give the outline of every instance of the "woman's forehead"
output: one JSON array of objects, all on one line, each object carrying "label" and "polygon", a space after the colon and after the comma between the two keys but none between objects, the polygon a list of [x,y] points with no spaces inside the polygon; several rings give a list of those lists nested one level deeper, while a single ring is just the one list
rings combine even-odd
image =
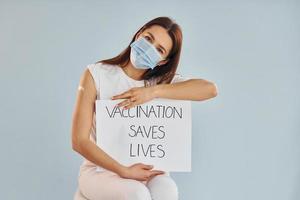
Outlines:
[{"label": "woman's forehead", "polygon": [[165,28],[162,27],[157,25],[154,25],[148,28],[143,31],[144,34],[151,33],[154,37],[156,42],[165,48],[168,54],[171,50],[172,46],[172,40]]}]

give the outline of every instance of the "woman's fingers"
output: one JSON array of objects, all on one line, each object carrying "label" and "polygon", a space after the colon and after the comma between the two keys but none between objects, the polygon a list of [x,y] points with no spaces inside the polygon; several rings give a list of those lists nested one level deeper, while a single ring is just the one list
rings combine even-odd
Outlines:
[{"label": "woman's fingers", "polygon": [[145,169],[149,170],[153,168],[153,165],[146,165],[144,163],[142,168]]},{"label": "woman's fingers", "polygon": [[127,91],[125,92],[124,92],[118,95],[113,96],[111,99],[115,100],[116,99],[124,98],[129,97],[131,96],[131,92]]},{"label": "woman's fingers", "polygon": [[151,172],[150,170],[151,174],[148,180],[149,180],[154,177],[158,175],[165,174],[165,172],[164,171],[156,170],[151,170]]},{"label": "woman's fingers", "polygon": [[133,173],[136,169],[137,170],[133,176],[135,176],[135,178],[134,179],[142,181],[147,181],[151,179],[153,177],[160,174],[164,174],[165,172],[161,170],[150,170],[155,166],[146,164],[140,163],[136,163],[130,166],[131,169],[132,167]]},{"label": "woman's fingers", "polygon": [[129,99],[126,99],[122,101],[117,104],[116,106],[119,107],[126,105],[130,103]]},{"label": "woman's fingers", "polygon": [[129,89],[129,90],[117,95],[112,96],[111,99],[115,100],[116,99],[125,98],[129,98],[133,96],[137,96],[135,94],[136,88],[133,88]]},{"label": "woman's fingers", "polygon": [[150,171],[151,175],[147,178],[147,181],[149,181],[156,176],[162,174],[166,173],[165,172],[160,170],[152,170]]},{"label": "woman's fingers", "polygon": [[166,172],[159,170],[151,170],[151,172],[150,170],[151,174],[157,174],[155,175],[163,174]]},{"label": "woman's fingers", "polygon": [[139,101],[134,101],[136,102],[132,102],[124,107],[124,109],[129,109],[138,105],[142,103]]}]

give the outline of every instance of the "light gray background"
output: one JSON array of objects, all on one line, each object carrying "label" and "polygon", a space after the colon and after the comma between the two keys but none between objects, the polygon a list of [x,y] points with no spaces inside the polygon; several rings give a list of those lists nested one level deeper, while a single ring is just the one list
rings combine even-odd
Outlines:
[{"label": "light gray background", "polygon": [[1,199],[72,199],[77,185],[77,176],[82,157],[72,151],[70,137],[71,120],[79,78],[87,64],[115,56],[128,45],[134,33],[146,22],[157,16],[171,16],[182,26],[184,36],[183,49],[179,70],[184,76],[192,76],[213,81],[218,85],[219,93],[216,98],[201,102],[193,102],[193,152],[192,173],[172,173],[179,187],[181,200],[300,200],[300,153],[299,140],[300,96],[299,91],[300,69],[300,6],[299,1],[257,1],[196,1],[187,2],[179,1],[93,1],[0,1],[0,70],[1,85],[0,123],[1,127],[0,151],[1,158],[0,183]]}]

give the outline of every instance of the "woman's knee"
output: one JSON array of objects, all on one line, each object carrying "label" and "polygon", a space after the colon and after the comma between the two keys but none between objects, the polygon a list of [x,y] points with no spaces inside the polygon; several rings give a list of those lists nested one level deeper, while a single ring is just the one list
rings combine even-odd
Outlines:
[{"label": "woman's knee", "polygon": [[107,173],[101,172],[103,173],[88,174],[84,174],[79,177],[79,187],[83,195],[90,199],[103,199],[126,200],[151,200],[151,196],[149,191],[147,187],[141,182],[136,180],[130,179],[124,179],[116,175],[112,175]]},{"label": "woman's knee", "polygon": [[125,193],[126,198],[124,199],[129,200],[152,200],[151,197],[149,189],[142,183],[138,181],[134,180],[130,179],[132,180],[128,180],[128,182],[126,185],[126,189]]},{"label": "woman's knee", "polygon": [[164,175],[158,175],[154,177],[149,181],[147,182],[147,186],[151,194],[152,199],[155,200],[166,200],[164,199],[173,200],[178,200],[178,196],[179,196],[178,192],[178,188],[175,182],[170,176]]}]

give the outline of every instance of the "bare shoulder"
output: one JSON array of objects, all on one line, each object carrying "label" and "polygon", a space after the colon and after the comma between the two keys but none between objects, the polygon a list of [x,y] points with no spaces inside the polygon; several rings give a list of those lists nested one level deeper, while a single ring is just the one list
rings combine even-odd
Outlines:
[{"label": "bare shoulder", "polygon": [[96,87],[94,82],[95,82],[91,73],[89,69],[87,68],[85,68],[81,75],[78,87],[78,92],[79,96],[91,97],[94,101],[94,98],[96,98]]}]

